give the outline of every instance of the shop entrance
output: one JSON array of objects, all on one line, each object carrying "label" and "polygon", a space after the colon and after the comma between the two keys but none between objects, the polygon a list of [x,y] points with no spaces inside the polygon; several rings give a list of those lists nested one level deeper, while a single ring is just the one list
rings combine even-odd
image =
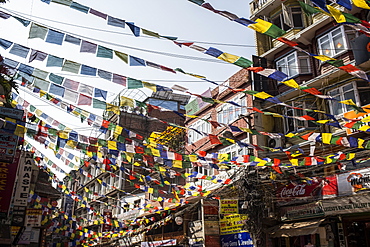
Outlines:
[{"label": "shop entrance", "polygon": [[346,229],[347,235],[346,233],[347,245],[349,247],[366,247],[370,246],[370,220],[362,221],[355,220],[357,221],[348,222],[346,225]]}]

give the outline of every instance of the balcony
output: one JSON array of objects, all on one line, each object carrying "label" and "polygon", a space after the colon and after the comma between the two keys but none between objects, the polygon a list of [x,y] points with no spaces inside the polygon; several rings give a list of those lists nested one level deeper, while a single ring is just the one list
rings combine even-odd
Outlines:
[{"label": "balcony", "polygon": [[252,0],[254,1],[250,2],[250,19],[256,19],[257,16],[262,15],[269,16],[269,12],[270,12],[275,9],[282,4],[281,3],[280,1],[268,0]]}]

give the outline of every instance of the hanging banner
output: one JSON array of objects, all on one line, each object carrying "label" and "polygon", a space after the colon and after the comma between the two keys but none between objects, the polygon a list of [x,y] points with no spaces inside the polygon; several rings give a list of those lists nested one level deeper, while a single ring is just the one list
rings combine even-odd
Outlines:
[{"label": "hanging banner", "polygon": [[17,149],[15,156],[14,162],[12,163],[0,163],[0,215],[0,219],[6,219],[7,217],[8,212],[11,200],[13,193],[14,184],[16,176],[19,161],[21,152]]},{"label": "hanging banner", "polygon": [[370,191],[370,168],[364,168],[366,169],[355,170],[348,172],[340,174],[337,176],[338,182],[338,192],[339,196],[353,195],[354,194],[360,193],[366,191]]},{"label": "hanging banner", "polygon": [[16,146],[18,141],[18,136],[15,135],[11,133],[5,132],[4,130],[0,129],[0,161],[2,162],[6,162],[10,163],[13,162],[14,156],[16,150]]},{"label": "hanging banner", "polygon": [[18,177],[15,194],[14,199],[14,205],[17,206],[27,206],[27,203],[31,181],[32,173],[32,167],[34,164],[33,154],[31,152],[27,152],[23,151],[21,155],[20,163],[19,166]]},{"label": "hanging banner", "polygon": [[221,199],[220,202],[220,214],[237,214],[238,212],[238,199]]}]

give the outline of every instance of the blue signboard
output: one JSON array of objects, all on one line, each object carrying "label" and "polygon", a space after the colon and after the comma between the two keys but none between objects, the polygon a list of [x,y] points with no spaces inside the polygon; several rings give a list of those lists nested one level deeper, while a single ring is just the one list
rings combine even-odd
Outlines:
[{"label": "blue signboard", "polygon": [[234,234],[222,235],[220,236],[221,244],[222,247],[229,247],[233,246],[246,247],[254,247],[251,237],[249,232],[244,232],[246,231]]}]

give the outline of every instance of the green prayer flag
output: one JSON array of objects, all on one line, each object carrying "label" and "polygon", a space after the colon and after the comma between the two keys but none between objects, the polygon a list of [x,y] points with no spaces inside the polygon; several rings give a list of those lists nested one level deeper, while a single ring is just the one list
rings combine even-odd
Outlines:
[{"label": "green prayer flag", "polygon": [[304,11],[307,16],[309,16],[313,14],[321,13],[324,12],[319,9],[305,3],[301,1],[298,1],[301,6],[302,10]]},{"label": "green prayer flag", "polygon": [[106,108],[106,102],[93,98],[93,108],[97,109],[101,109],[105,110]]},{"label": "green prayer flag", "polygon": [[68,60],[67,59],[64,63],[63,68],[62,66],[62,71],[65,71],[73,73],[78,74],[81,66],[81,64]]},{"label": "green prayer flag", "polygon": [[43,40],[44,40],[48,31],[48,28],[38,25],[33,22],[30,29],[29,36],[28,38],[31,39],[35,38],[39,38]]},{"label": "green prayer flag", "polygon": [[143,88],[143,84],[142,81],[131,78],[128,77],[127,80],[127,87],[128,89],[132,89]]},{"label": "green prayer flag", "polygon": [[253,63],[253,62],[243,57],[240,57],[237,61],[232,64],[234,64],[243,68],[245,68],[250,67]]},{"label": "green prayer flag", "polygon": [[52,2],[64,5],[69,6],[72,4],[72,0],[51,0],[51,2]]},{"label": "green prayer flag", "polygon": [[98,48],[97,53],[97,57],[108,58],[112,59],[113,57],[113,50],[109,48],[104,47],[99,45]]},{"label": "green prayer flag", "polygon": [[204,3],[206,2],[203,0],[189,0],[189,1],[194,3],[200,6]]}]

